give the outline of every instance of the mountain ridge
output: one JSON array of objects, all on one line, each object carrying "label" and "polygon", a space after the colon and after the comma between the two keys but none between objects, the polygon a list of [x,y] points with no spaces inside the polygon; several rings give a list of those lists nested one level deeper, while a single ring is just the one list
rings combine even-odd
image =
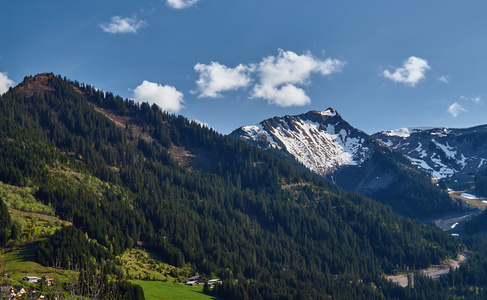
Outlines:
[{"label": "mountain ridge", "polygon": [[401,129],[402,134],[397,134],[398,130],[378,132],[372,136],[384,144],[408,157],[412,161],[415,166],[434,177],[441,179],[465,182],[469,180],[478,173],[487,169],[487,125],[479,125],[474,127],[464,128],[452,128],[442,127],[407,129]]},{"label": "mountain ridge", "polygon": [[[331,108],[321,111],[311,111],[299,115],[269,118],[254,126],[243,126],[233,131],[229,136],[245,141],[266,150],[275,149],[295,159],[306,167],[319,175],[327,178],[349,191],[361,193],[381,201],[392,206],[395,211],[408,216],[423,217],[436,213],[459,209],[460,204],[450,199],[448,195],[433,185],[430,179],[415,168],[409,159],[393,151],[364,132],[354,127],[342,118],[337,111]],[[412,191],[417,189],[429,190],[436,203],[430,206],[419,194]]]}]

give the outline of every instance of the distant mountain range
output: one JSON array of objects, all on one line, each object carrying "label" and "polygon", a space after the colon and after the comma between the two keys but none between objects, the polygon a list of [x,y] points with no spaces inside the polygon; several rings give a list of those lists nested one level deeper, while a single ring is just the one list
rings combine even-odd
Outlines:
[{"label": "distant mountain range", "polygon": [[460,182],[471,181],[473,176],[487,168],[487,125],[482,125],[474,127],[462,129],[438,128],[405,128],[396,130],[379,132],[371,136],[379,141],[406,156],[412,161],[415,166],[434,177],[441,178],[447,178]]},{"label": "distant mountain range", "polygon": [[[429,176],[432,172],[420,172],[429,170],[427,163],[433,167],[442,164],[439,158],[451,159],[448,171],[468,170],[475,172],[474,165],[479,167],[484,163],[482,159],[475,160],[475,146],[480,144],[480,137],[457,138],[458,134],[451,136],[457,143],[441,141],[442,145],[437,142],[440,135],[434,135],[429,131],[413,144],[407,140],[407,136],[419,137],[419,135],[406,135],[404,131],[395,131],[380,133],[371,136],[349,124],[332,107],[322,111],[310,111],[300,115],[269,118],[256,125],[239,127],[229,135],[234,138],[246,141],[251,144],[267,150],[278,151],[293,158],[314,172],[331,180],[347,190],[361,193],[375,198],[391,205],[397,212],[410,216],[421,216],[425,199],[418,199],[411,191],[415,189],[429,189],[438,195],[433,197],[444,198],[438,203],[447,203],[446,196],[433,185]],[[432,152],[426,155],[422,147],[417,156],[408,155],[412,149],[418,149],[419,142]],[[462,156],[462,150],[451,148],[462,143],[468,146],[468,156]],[[420,162],[419,158],[430,157],[437,165],[432,164],[431,161]],[[468,162],[468,166],[462,169],[455,165]],[[427,140],[428,137],[437,137],[437,140]],[[457,157],[456,161],[451,158],[454,152]],[[418,169],[414,165],[426,166]],[[405,190],[401,195],[398,190]],[[413,132],[424,132],[418,129]],[[441,154],[437,150],[445,150]],[[481,154],[477,157],[487,157]],[[453,207],[450,202],[449,209]],[[447,135],[445,130],[442,134]]]}]

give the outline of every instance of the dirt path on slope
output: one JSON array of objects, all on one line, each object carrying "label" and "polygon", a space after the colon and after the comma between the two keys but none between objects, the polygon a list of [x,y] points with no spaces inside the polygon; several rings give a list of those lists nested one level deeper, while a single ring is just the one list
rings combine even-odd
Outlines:
[{"label": "dirt path on slope", "polygon": [[[441,265],[434,265],[426,269],[420,270],[422,274],[434,279],[438,279],[440,277],[449,273],[451,267],[454,271],[469,257],[473,254],[469,251],[466,251],[459,254],[456,260],[451,259],[449,262]],[[402,287],[406,287],[408,284],[408,277],[407,279],[408,274],[402,274],[404,275],[390,276],[386,276],[387,279],[392,281],[392,282],[396,283]],[[414,274],[410,273],[412,279],[414,279]]]}]

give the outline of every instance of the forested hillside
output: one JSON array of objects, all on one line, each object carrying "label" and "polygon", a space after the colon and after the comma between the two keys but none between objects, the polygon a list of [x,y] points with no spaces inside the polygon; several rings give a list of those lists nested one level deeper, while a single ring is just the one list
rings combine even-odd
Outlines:
[{"label": "forested hillside", "polygon": [[480,196],[487,196],[487,171],[483,170],[485,171],[478,172],[475,177],[475,190],[479,195]]},{"label": "forested hillside", "polygon": [[[216,295],[232,299],[286,299],[290,298],[377,299],[400,297],[393,287],[385,283],[383,289],[376,289],[383,274],[436,264],[447,257],[453,257],[464,247],[460,242],[432,225],[423,225],[393,214],[390,208],[357,194],[347,193],[302,168],[295,168],[273,155],[202,126],[183,117],[165,113],[155,105],[141,104],[50,74],[41,74],[26,80],[0,97],[0,181],[14,185],[35,187],[37,200],[53,207],[57,215],[72,222],[76,230],[64,230],[43,243],[36,254],[41,263],[51,264],[55,261],[72,261],[75,256],[89,257],[93,260],[109,259],[138,244],[155,252],[165,261],[176,266],[192,266],[198,273],[218,276],[225,282],[212,292]],[[90,246],[74,251],[75,244],[61,242],[69,237],[79,239],[85,233],[105,250]]]}]

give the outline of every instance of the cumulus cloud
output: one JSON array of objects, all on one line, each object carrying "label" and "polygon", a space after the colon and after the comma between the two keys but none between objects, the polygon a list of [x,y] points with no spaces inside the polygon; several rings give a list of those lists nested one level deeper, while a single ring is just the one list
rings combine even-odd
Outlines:
[{"label": "cumulus cloud", "polygon": [[199,78],[196,83],[197,83],[199,93],[198,97],[211,97],[213,98],[220,97],[223,91],[235,90],[246,87],[251,83],[250,72],[254,69],[250,66],[245,66],[241,64],[234,68],[230,68],[217,62],[212,62],[208,65],[198,63],[194,68],[195,71],[199,73]]},{"label": "cumulus cloud", "polygon": [[0,72],[0,95],[6,92],[10,87],[14,85],[14,81],[9,78],[8,79],[7,73]]},{"label": "cumulus cloud", "polygon": [[132,18],[123,18],[119,16],[115,16],[111,18],[111,22],[107,23],[103,23],[98,26],[105,32],[114,34],[121,33],[137,33],[138,30],[148,24],[144,21],[138,20],[135,16]]},{"label": "cumulus cloud", "polygon": [[175,9],[183,9],[191,6],[197,3],[200,0],[167,0],[167,5]]},{"label": "cumulus cloud", "polygon": [[465,112],[467,112],[467,110],[462,107],[459,103],[456,102],[454,103],[448,107],[447,111],[454,117],[457,117],[460,113]]},{"label": "cumulus cloud", "polygon": [[271,104],[284,107],[295,106],[301,106],[311,103],[310,99],[300,85],[305,85],[310,83],[310,78],[313,73],[317,73],[323,75],[328,75],[340,71],[346,63],[339,60],[330,58],[321,60],[314,57],[308,52],[302,55],[299,55],[291,51],[285,51],[278,48],[278,55],[265,57],[260,63],[244,65],[241,64],[234,68],[230,68],[213,61],[210,65],[199,64],[195,65],[194,70],[200,74],[199,78],[196,83],[198,87],[193,93],[199,92],[199,97],[217,97],[221,96],[221,92],[249,87],[253,81],[257,82],[253,87],[250,93],[250,98],[259,98],[267,100]]},{"label": "cumulus cloud", "polygon": [[427,61],[418,57],[410,56],[406,62],[404,62],[403,67],[395,69],[392,73],[388,70],[383,71],[383,75],[388,78],[395,82],[399,82],[414,87],[417,83],[425,78],[425,73],[430,67]]},{"label": "cumulus cloud", "polygon": [[310,99],[302,88],[296,85],[303,85],[309,83],[310,77],[312,73],[318,73],[324,75],[328,75],[341,70],[345,63],[335,59],[330,59],[320,60],[315,58],[309,52],[302,55],[299,55],[291,51],[286,51],[278,49],[279,54],[276,56],[270,56],[263,59],[257,66],[257,70],[259,79],[259,83],[255,85],[251,94],[251,98],[260,98],[268,100],[269,103],[284,107],[293,106],[302,106],[310,103]]},{"label": "cumulus cloud", "polygon": [[134,99],[138,102],[147,102],[152,105],[155,104],[162,109],[173,113],[177,113],[183,106],[183,93],[177,91],[175,87],[166,85],[164,86],[160,84],[151,82],[144,80],[142,84],[137,87],[134,91]]}]

